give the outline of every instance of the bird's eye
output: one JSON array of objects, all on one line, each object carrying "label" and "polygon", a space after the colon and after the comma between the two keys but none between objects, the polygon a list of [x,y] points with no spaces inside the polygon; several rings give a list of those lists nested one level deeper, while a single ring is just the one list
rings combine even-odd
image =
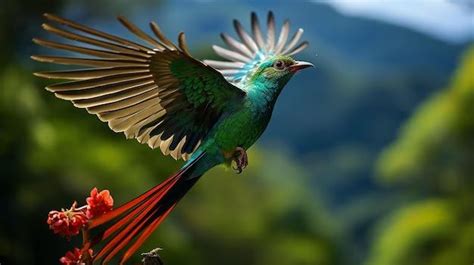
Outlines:
[{"label": "bird's eye", "polygon": [[279,60],[278,60],[274,62],[273,67],[278,70],[283,70],[285,67],[285,63],[283,61]]}]

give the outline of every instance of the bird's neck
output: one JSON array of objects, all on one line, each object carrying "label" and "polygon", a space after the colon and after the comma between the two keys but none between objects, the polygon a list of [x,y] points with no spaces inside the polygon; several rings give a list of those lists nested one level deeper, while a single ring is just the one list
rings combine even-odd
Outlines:
[{"label": "bird's neck", "polygon": [[251,83],[246,89],[249,97],[254,101],[256,101],[260,104],[264,104],[272,108],[276,101],[281,91],[288,81],[289,80],[275,80],[269,79],[262,77],[263,78],[258,78]]}]

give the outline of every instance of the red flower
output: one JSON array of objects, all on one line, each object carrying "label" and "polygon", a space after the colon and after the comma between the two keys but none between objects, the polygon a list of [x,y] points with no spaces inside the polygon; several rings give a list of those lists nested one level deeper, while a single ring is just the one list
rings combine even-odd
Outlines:
[{"label": "red flower", "polygon": [[68,210],[56,211],[50,211],[48,215],[47,223],[48,223],[50,229],[54,231],[54,233],[64,236],[68,237],[79,234],[80,230],[84,227],[87,221],[86,215],[81,211],[77,211],[75,208],[75,202],[72,207]]},{"label": "red flower", "polygon": [[71,251],[69,251],[64,255],[66,256],[61,257],[59,261],[60,261],[61,264],[66,265],[73,265],[80,264],[80,260],[82,255],[81,251],[79,248],[75,248]]},{"label": "red flower", "polygon": [[[75,248],[71,251],[69,251],[64,255],[66,256],[61,257],[60,260],[59,260],[62,265],[71,265],[84,264],[81,259],[82,259],[82,253],[81,249],[77,248]],[[92,249],[89,249],[88,251],[90,257],[93,254]]]},{"label": "red flower", "polygon": [[87,204],[87,209],[86,214],[88,218],[92,218],[97,217],[112,210],[114,201],[113,200],[112,196],[110,194],[109,190],[104,190],[99,192],[97,188],[93,188],[90,193],[90,198],[89,196],[86,200]]}]

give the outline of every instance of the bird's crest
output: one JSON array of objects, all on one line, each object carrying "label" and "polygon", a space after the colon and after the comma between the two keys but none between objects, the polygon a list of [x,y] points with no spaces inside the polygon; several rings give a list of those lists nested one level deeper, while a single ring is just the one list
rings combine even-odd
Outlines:
[{"label": "bird's crest", "polygon": [[277,55],[293,55],[300,52],[308,46],[308,41],[299,42],[303,33],[303,29],[299,28],[288,42],[288,38],[290,31],[290,24],[289,20],[285,20],[277,39],[276,36],[276,26],[273,13],[270,11],[267,18],[267,25],[266,38],[263,37],[262,30],[260,26],[258,18],[255,12],[251,12],[251,22],[252,36],[246,32],[238,20],[234,20],[234,26],[241,43],[237,40],[225,33],[221,33],[221,37],[228,48],[224,48],[216,45],[212,46],[215,52],[227,61],[208,60],[203,61],[217,70],[231,83],[243,89],[248,79],[259,66],[262,62],[271,57]]}]

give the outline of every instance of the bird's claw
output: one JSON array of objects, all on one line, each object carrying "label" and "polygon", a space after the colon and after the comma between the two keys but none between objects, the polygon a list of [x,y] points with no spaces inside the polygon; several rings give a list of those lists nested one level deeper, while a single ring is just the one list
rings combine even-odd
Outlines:
[{"label": "bird's claw", "polygon": [[235,162],[236,166],[232,168],[235,170],[237,174],[240,174],[248,165],[248,157],[246,152],[244,148],[240,147],[237,147],[235,150],[233,160]]}]

